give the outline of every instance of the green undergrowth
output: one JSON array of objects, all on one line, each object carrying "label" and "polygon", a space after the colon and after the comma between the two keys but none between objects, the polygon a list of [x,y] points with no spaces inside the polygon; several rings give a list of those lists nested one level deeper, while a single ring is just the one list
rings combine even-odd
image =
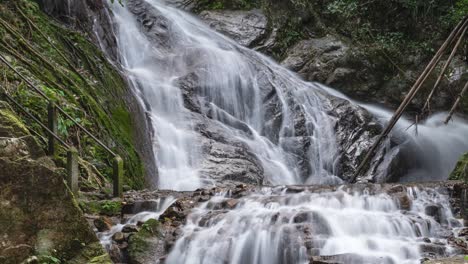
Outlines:
[{"label": "green undergrowth", "polygon": [[259,7],[259,1],[255,0],[201,0],[196,2],[196,4],[195,11],[210,10],[233,9],[247,10],[250,9]]},{"label": "green undergrowth", "polygon": [[468,182],[468,153],[465,153],[460,159],[456,165],[455,168],[451,174],[449,178],[451,180],[462,180],[466,182]]},{"label": "green undergrowth", "polygon": [[318,0],[246,0],[231,1],[219,0],[213,1],[201,0],[196,1],[197,5],[195,11],[214,9],[241,9],[262,8],[273,26],[278,29],[278,40],[273,49],[273,55],[280,60],[288,48],[301,39],[324,36],[329,33],[340,35],[370,49],[381,49],[397,60],[400,56],[404,58],[407,53],[419,53],[423,55],[432,55],[439,44],[437,42],[447,36],[449,31],[468,13],[468,0],[440,1],[414,0],[369,1],[349,0],[332,0],[328,1]]},{"label": "green undergrowth", "polygon": [[[77,122],[89,130],[107,146],[123,157],[125,166],[125,183],[133,188],[142,188],[144,184],[144,168],[135,148],[133,134],[134,125],[125,101],[128,91],[125,81],[107,60],[104,54],[82,34],[62,26],[43,13],[33,0],[5,0],[0,2],[0,53],[19,71],[37,86],[55,103],[61,107]],[[112,157],[91,138],[81,130],[70,120],[59,114],[58,133],[68,143],[77,147],[82,157],[110,179]],[[20,78],[2,63],[0,63],[0,82],[13,97],[45,124],[47,120],[47,102],[35,92]],[[45,131],[36,123],[20,114],[30,130],[36,131],[46,139]],[[61,149],[60,157],[64,158],[65,150]],[[36,28],[46,35],[47,41]]]},{"label": "green undergrowth", "polygon": [[83,211],[84,212],[88,214],[103,215],[112,216],[116,215],[120,215],[122,207],[122,205],[121,201],[111,201],[113,200],[98,201],[92,200],[94,201],[80,201],[79,204],[80,207]]}]

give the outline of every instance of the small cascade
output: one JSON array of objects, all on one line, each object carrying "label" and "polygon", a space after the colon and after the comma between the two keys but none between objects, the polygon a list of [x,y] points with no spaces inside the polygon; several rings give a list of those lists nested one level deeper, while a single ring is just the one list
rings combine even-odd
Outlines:
[{"label": "small cascade", "polygon": [[406,190],[389,190],[381,193],[365,188],[359,191],[354,188],[342,187],[335,191],[289,193],[288,188],[267,188],[237,200],[228,195],[216,197],[193,211],[183,229],[184,235],[177,242],[166,263],[253,263],[307,263],[318,256],[328,256],[340,263],[355,264],[373,263],[419,264],[422,256],[428,255],[436,249],[438,256],[450,256],[456,252],[446,241],[452,234],[451,229],[463,226],[451,213],[448,196],[431,189],[420,189],[412,186]]},{"label": "small cascade", "polygon": [[158,219],[160,215],[164,213],[171,205],[175,200],[175,198],[168,196],[170,197],[160,198],[154,201],[153,202],[157,205],[151,210],[147,211],[139,212],[128,219],[123,222],[125,223],[114,225],[110,230],[98,233],[98,237],[102,245],[108,250],[109,250],[112,243],[112,236],[118,232],[121,232],[124,227],[128,225],[136,225],[139,223],[143,223],[151,219]]}]

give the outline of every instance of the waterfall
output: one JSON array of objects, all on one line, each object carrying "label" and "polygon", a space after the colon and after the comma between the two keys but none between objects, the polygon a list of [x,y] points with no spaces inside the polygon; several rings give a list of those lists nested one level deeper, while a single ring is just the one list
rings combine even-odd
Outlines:
[{"label": "waterfall", "polygon": [[[229,133],[229,137],[249,146],[249,150],[260,160],[266,176],[266,183],[275,184],[316,183],[338,183],[342,181],[336,176],[335,167],[337,162],[338,150],[332,122],[325,111],[323,102],[328,100],[318,86],[301,80],[292,73],[282,68],[264,56],[239,46],[232,41],[213,31],[197,20],[184,12],[166,6],[158,1],[145,1],[161,14],[157,22],[136,20],[134,15],[127,9],[118,5],[113,5],[114,19],[118,28],[118,41],[122,63],[128,74],[130,79],[147,105],[147,109],[153,120],[155,133],[154,146],[159,168],[159,188],[179,190],[192,190],[211,183],[200,172],[201,166],[201,147],[195,143],[199,140],[194,130],[195,125],[192,111],[188,111],[184,102],[185,91],[180,90],[180,81],[195,72],[199,88],[198,95],[199,111],[205,116],[209,116],[220,128]],[[310,148],[306,151],[307,175],[301,175],[297,157],[286,150],[293,144],[301,144],[296,141],[298,133],[293,120],[298,117],[293,108],[300,108],[303,113],[304,125],[303,138],[307,138]],[[268,99],[269,94],[277,97],[278,113],[268,113],[261,101]],[[149,38],[142,32],[140,22],[149,27],[153,27],[152,23],[159,23],[154,40]],[[274,121],[279,123],[279,128],[273,127]],[[290,101],[292,97],[295,101],[293,105]]]},{"label": "waterfall", "polygon": [[[391,117],[392,112],[373,106],[360,104],[323,85],[306,82],[263,55],[243,47],[211,29],[192,16],[156,0],[130,0],[126,6],[111,5],[112,18],[115,23],[120,62],[154,125],[153,146],[159,170],[159,179],[155,180],[161,189],[190,190],[228,182],[234,176],[258,185],[327,184],[340,184],[345,181],[342,154],[345,145],[355,145],[350,156],[361,155],[374,138],[369,129],[358,128],[377,120],[380,129]],[[370,193],[365,190],[355,191],[342,188],[334,191],[289,193],[285,187],[260,189],[239,199],[233,207],[220,210],[216,205],[232,198],[227,194],[220,195],[194,209],[183,229],[183,234],[167,258],[167,263],[309,263],[311,256],[332,256],[345,263],[418,263],[424,254],[422,247],[437,246],[441,255],[452,255],[454,249],[449,246],[447,230],[461,226],[451,213],[448,195],[427,189],[409,188],[400,200],[387,193]],[[401,119],[391,137],[378,153],[385,158],[391,156],[396,144],[402,156],[412,163],[402,181],[444,179],[453,167],[459,154],[468,150],[468,124],[459,117],[445,127],[440,122],[442,114],[437,114],[417,126],[406,130],[412,123],[407,119]],[[343,111],[355,122],[340,128],[340,115]],[[391,170],[390,162],[375,165],[375,170],[385,174]],[[262,179],[252,178],[251,172],[262,175]],[[211,176],[220,172],[224,175],[219,180]],[[112,232],[101,237],[108,240]],[[427,208],[436,210],[433,215]]]}]

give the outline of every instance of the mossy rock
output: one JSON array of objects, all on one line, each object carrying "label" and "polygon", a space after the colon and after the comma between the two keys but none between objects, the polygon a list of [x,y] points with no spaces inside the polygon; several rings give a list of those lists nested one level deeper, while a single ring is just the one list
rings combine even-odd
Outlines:
[{"label": "mossy rock", "polygon": [[460,159],[454,169],[449,178],[451,180],[462,180],[466,182],[468,182],[468,153],[465,153]]},{"label": "mossy rock", "polygon": [[[6,256],[6,260],[2,258],[1,263],[20,263],[29,257],[36,256],[43,258],[57,259],[63,262],[76,258],[85,253],[91,258],[98,257],[105,254],[95,234],[91,229],[64,182],[63,177],[53,169],[45,166],[41,162],[27,159],[16,162],[0,157],[0,186],[3,186],[0,195],[0,228],[3,232],[0,247],[0,256]],[[89,246],[94,244],[95,254],[89,252]],[[20,250],[11,250],[20,246],[25,248]]]},{"label": "mossy rock", "polygon": [[0,108],[0,137],[19,137],[24,136],[29,134],[28,130],[15,113],[10,110],[7,108]]},{"label": "mossy rock", "polygon": [[99,242],[95,242],[88,245],[82,250],[80,255],[69,261],[67,262],[70,264],[79,264],[83,263],[94,264],[112,264],[112,262],[107,252],[105,252],[102,246]]},{"label": "mossy rock", "polygon": [[164,246],[164,241],[163,236],[160,230],[160,222],[154,219],[149,219],[146,223],[142,225],[140,231],[132,235],[129,239],[128,255],[131,263],[136,264],[145,263],[149,263],[155,260],[164,255],[165,251]]},{"label": "mossy rock", "polygon": [[[131,97],[126,81],[108,60],[99,48],[88,40],[84,33],[77,32],[61,25],[41,11],[36,2],[32,0],[0,0],[0,15],[12,30],[0,26],[0,52],[8,57],[8,61],[29,80],[42,90],[51,100],[64,109],[67,113],[124,159],[124,183],[135,189],[143,188],[145,184],[145,172],[142,160],[135,146],[140,140],[137,134],[135,120],[129,101]],[[74,125],[71,121],[61,118],[59,122],[59,135],[71,145],[80,146],[79,150],[82,157],[97,167],[102,174],[111,178],[112,157],[98,144]],[[45,124],[47,120],[47,102],[29,87],[12,71],[0,62],[0,71],[6,75],[5,85],[13,97]],[[47,138],[45,131],[35,122],[25,116],[15,106],[14,110],[20,115],[15,115],[17,119],[21,119],[27,123],[30,131],[34,130]],[[0,128],[0,134],[24,128],[3,125],[7,128]],[[34,29],[32,25],[40,29],[47,39],[41,33]]]}]

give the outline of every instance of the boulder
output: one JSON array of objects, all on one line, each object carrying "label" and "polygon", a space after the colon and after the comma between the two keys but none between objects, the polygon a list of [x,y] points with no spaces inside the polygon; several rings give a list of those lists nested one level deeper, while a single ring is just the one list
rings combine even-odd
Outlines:
[{"label": "boulder", "polygon": [[112,225],[113,224],[111,219],[107,217],[100,217],[96,219],[93,222],[94,225],[98,231],[98,232],[102,232],[107,231],[111,229]]},{"label": "boulder", "polygon": [[157,260],[165,255],[165,243],[162,232],[160,229],[160,224],[157,220],[151,219],[144,223],[140,231],[131,236],[128,241],[128,256],[130,263],[140,264],[147,263],[153,263]]},{"label": "boulder", "polygon": [[231,38],[241,45],[248,47],[253,47],[266,37],[268,24],[268,20],[261,10],[254,9],[249,11],[242,11],[220,10],[202,11],[199,15],[208,25],[217,31]]}]

